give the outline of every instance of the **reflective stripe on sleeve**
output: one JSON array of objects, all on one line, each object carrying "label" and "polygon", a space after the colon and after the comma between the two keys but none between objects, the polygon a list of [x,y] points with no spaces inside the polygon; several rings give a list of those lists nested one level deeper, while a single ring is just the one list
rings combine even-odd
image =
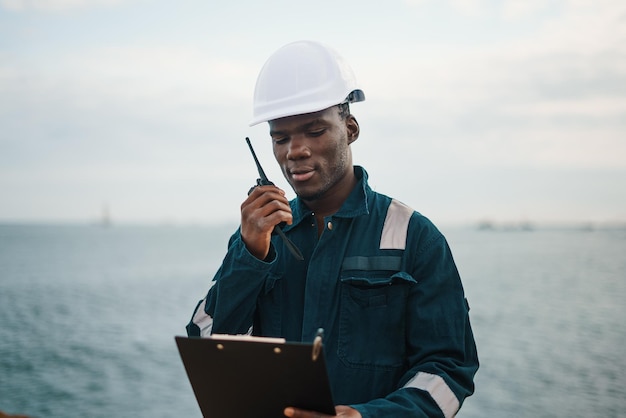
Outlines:
[{"label": "reflective stripe on sleeve", "polygon": [[416,388],[422,390],[427,391],[439,407],[446,418],[451,418],[455,416],[458,411],[460,406],[459,401],[453,392],[445,382],[443,378],[440,376],[423,372],[418,372],[416,376],[411,379],[404,387],[407,388]]},{"label": "reflective stripe on sleeve", "polygon": [[192,322],[198,326],[200,330],[200,336],[205,337],[211,335],[212,328],[213,324],[213,318],[205,312],[206,300],[207,299],[203,299],[201,303],[199,304],[195,313],[193,317]]},{"label": "reflective stripe on sleeve", "polygon": [[411,208],[400,202],[394,199],[393,198],[387,210],[387,214],[385,219],[379,247],[381,249],[397,249],[404,250],[406,247],[406,241],[409,221],[414,212]]}]

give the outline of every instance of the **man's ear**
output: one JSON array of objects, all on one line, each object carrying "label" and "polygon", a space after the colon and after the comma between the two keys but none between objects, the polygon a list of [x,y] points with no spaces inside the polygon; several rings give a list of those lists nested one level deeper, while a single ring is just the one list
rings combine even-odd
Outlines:
[{"label": "man's ear", "polygon": [[360,130],[360,128],[358,122],[354,116],[353,115],[349,115],[346,119],[346,123],[348,142],[350,144],[357,140],[359,136]]}]

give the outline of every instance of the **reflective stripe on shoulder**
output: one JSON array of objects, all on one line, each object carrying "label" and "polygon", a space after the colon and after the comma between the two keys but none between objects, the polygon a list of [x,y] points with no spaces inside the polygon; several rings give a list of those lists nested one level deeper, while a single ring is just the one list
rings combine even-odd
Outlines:
[{"label": "reflective stripe on shoulder", "polygon": [[198,326],[200,330],[200,336],[205,337],[211,335],[213,323],[213,318],[205,312],[206,297],[198,306],[192,320],[192,322]]},{"label": "reflective stripe on shoulder", "polygon": [[379,249],[397,249],[404,250],[406,247],[406,241],[408,230],[408,226],[410,219],[414,212],[413,209],[400,202],[395,199],[392,199],[387,211],[380,242]]},{"label": "reflective stripe on shoulder", "polygon": [[427,391],[440,408],[446,418],[451,418],[455,416],[459,409],[460,405],[459,401],[453,392],[445,382],[443,378],[440,376],[423,372],[418,372],[416,376],[407,383],[404,387],[407,388],[416,388],[422,390]]}]

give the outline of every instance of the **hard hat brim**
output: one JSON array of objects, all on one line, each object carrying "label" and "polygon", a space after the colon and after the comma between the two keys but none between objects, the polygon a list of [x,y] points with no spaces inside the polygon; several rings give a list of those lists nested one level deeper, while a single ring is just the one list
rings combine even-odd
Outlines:
[{"label": "hard hat brim", "polygon": [[269,121],[286,117],[317,112],[344,103],[351,103],[360,102],[365,100],[365,96],[363,91],[359,89],[355,89],[349,93],[345,99],[338,101],[337,100],[313,103],[307,103],[304,105],[298,106],[294,106],[288,109],[282,108],[282,112],[271,111],[258,115],[249,122],[249,126],[254,126],[264,122],[269,122]]}]

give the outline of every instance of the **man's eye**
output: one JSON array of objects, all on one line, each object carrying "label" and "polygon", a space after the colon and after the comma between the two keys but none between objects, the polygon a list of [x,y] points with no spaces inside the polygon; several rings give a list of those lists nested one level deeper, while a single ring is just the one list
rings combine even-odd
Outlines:
[{"label": "man's eye", "polygon": [[325,129],[319,129],[321,130],[310,131],[309,134],[310,136],[314,137],[318,137],[324,134],[325,133]]},{"label": "man's eye", "polygon": [[275,144],[285,144],[288,140],[288,138],[287,137],[284,137],[280,138],[275,138],[274,141]]}]

